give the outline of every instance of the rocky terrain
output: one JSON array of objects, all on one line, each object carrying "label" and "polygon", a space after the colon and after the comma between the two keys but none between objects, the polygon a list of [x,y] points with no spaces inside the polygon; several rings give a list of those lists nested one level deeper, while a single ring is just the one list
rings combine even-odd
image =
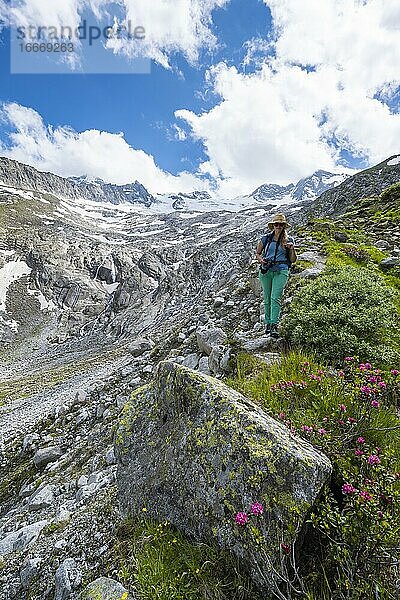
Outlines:
[{"label": "rocky terrain", "polygon": [[[118,574],[107,566],[117,524],[127,507],[143,502],[141,497],[119,504],[124,452],[114,448],[117,427],[124,426],[123,409],[133,423],[135,418],[129,410],[131,393],[145,406],[146,400],[158,401],[152,387],[169,390],[159,361],[167,360],[165,369],[197,374],[211,396],[220,391],[218,380],[228,373],[237,348],[246,348],[269,363],[278,360],[283,343],[264,337],[254,248],[275,208],[273,203],[238,211],[180,212],[152,215],[137,214],[124,204],[111,204],[88,188],[87,196],[74,196],[74,183],[45,173],[33,186],[29,174],[16,163],[7,164],[0,158],[0,278],[0,436],[1,440],[0,501],[0,599],[134,598],[136,593],[117,584]],[[304,225],[313,213],[308,204],[293,202],[284,209],[295,235],[300,261],[299,278],[316,277],[325,266],[320,244],[305,232],[296,235],[296,226]],[[307,463],[321,466],[302,497],[298,482],[292,482],[289,493],[300,502],[311,503],[329,474],[329,464],[320,457],[311,457],[312,447],[305,443],[294,451],[297,462],[304,453]],[[400,177],[400,164],[385,166],[381,189],[375,181],[375,194]],[[159,464],[156,468],[166,476],[164,481],[147,481],[147,496],[155,495],[170,478]],[[224,524],[216,538],[233,543]],[[257,559],[247,557],[250,572],[258,566]],[[148,441],[161,444],[164,429]],[[186,380],[187,402],[196,404]],[[192,476],[193,490],[200,494],[201,484]],[[358,190],[358,182],[348,180],[346,189]],[[176,391],[168,398],[172,407],[180,396]],[[136,451],[128,438],[125,448],[135,456]],[[193,535],[197,524],[190,522],[186,530]],[[258,469],[259,454],[248,468]],[[262,416],[242,426],[258,425]],[[201,462],[203,454],[198,446],[195,457]],[[278,439],[280,430],[277,424],[273,436]],[[188,419],[195,419],[186,406]],[[181,406],[174,407],[178,419]],[[209,416],[198,427],[212,420]]]}]

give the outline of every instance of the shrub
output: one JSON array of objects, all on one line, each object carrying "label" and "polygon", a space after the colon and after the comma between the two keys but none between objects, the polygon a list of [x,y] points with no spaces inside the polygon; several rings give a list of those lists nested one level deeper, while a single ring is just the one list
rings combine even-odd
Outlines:
[{"label": "shrub", "polygon": [[295,346],[314,351],[326,362],[335,364],[345,355],[356,354],[362,359],[371,358],[385,363],[397,359],[396,351],[392,350],[388,344],[391,332],[396,330],[399,318],[394,302],[396,294],[385,285],[384,279],[375,273],[349,266],[345,266],[335,269],[329,268],[318,278],[299,290],[292,303],[290,312],[285,318],[282,325],[282,331],[287,340]]}]

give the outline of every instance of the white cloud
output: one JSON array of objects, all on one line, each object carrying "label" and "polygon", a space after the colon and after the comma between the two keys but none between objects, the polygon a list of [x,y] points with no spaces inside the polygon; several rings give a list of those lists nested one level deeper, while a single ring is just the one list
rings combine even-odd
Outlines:
[{"label": "white cloud", "polygon": [[96,130],[77,132],[68,127],[56,127],[46,126],[39,114],[32,109],[13,103],[3,104],[0,117],[12,130],[10,134],[10,145],[0,145],[0,151],[2,155],[30,165],[42,171],[47,171],[64,176],[79,176],[83,174],[101,178],[110,183],[123,184],[138,180],[152,193],[190,192],[195,189],[206,189],[208,185],[199,178],[187,172],[183,172],[176,176],[164,171],[157,166],[153,157],[141,150],[134,149],[127,143],[122,134],[117,134]]},{"label": "white cloud", "polygon": [[[165,67],[170,68],[170,56],[177,52],[183,54],[188,61],[194,65],[202,48],[213,48],[218,43],[211,30],[212,12],[216,9],[224,6],[231,0],[150,0],[120,0],[116,3],[108,0],[16,0],[8,10],[13,23],[26,27],[30,25],[46,27],[53,26],[59,31],[62,26],[70,26],[74,32],[79,25],[83,11],[91,10],[94,16],[94,21],[106,16],[108,25],[116,24],[127,27],[130,21],[133,30],[136,26],[145,27],[145,39],[140,41],[114,38],[106,41],[105,46],[111,51],[132,58],[140,57],[152,59]],[[84,45],[80,48],[84,53]]]},{"label": "white cloud", "polygon": [[[184,109],[176,112],[176,116],[188,123],[195,138],[203,141],[208,158],[201,168],[203,172],[213,174],[218,170],[222,176],[221,189],[243,193],[265,182],[287,183],[321,168],[338,171],[337,163],[339,155],[332,142],[336,140],[340,147],[367,158],[373,164],[399,151],[400,115],[384,103],[392,100],[399,87],[400,41],[399,37],[400,13],[398,0],[279,0],[263,0],[272,9],[275,56],[265,56],[261,63],[257,54],[257,71],[246,75],[222,63],[213,67],[208,74],[213,91],[221,97],[219,103],[211,110],[198,115]],[[262,44],[257,40],[247,43],[246,68]],[[373,97],[379,93],[379,99]]]}]

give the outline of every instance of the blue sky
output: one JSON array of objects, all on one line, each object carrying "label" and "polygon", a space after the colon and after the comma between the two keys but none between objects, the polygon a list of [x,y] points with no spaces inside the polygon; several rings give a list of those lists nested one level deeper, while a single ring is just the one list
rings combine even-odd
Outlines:
[{"label": "blue sky", "polygon": [[[168,30],[155,11],[162,0],[155,0],[146,30],[151,39],[142,53],[151,61],[151,74],[10,74],[9,27],[3,28],[0,58],[0,153],[64,175],[90,174],[120,183],[137,178],[154,191],[201,189],[208,186],[222,195],[248,193],[264,182],[289,183],[322,167],[339,173],[348,168],[362,168],[400,151],[398,57],[395,41],[399,31],[393,24],[400,16],[396,3],[386,0],[386,12],[395,11],[386,23],[373,0],[368,0],[363,9],[356,0],[347,2],[349,12],[341,35],[327,37],[320,23],[330,19],[332,28],[341,22],[340,0],[326,0],[326,7],[315,12],[315,0],[304,0],[302,12],[294,0],[178,0]],[[126,16],[147,17],[144,0],[126,0]],[[61,14],[54,13],[51,19],[82,18],[90,13],[74,14],[74,0],[64,0]],[[382,55],[377,68],[370,66],[371,34],[375,52]],[[28,14],[36,0],[19,0],[16,4]],[[354,57],[342,46],[355,39],[359,42]],[[182,36],[178,27],[193,27],[192,35]],[[102,23],[114,14],[111,3]],[[113,61],[111,50],[101,50]],[[359,27],[360,19],[365,23],[364,31]],[[352,29],[351,22],[355,16],[358,20]],[[98,18],[90,14],[91,23]],[[104,3],[96,0],[101,10]],[[70,12],[64,15],[69,2]]]}]

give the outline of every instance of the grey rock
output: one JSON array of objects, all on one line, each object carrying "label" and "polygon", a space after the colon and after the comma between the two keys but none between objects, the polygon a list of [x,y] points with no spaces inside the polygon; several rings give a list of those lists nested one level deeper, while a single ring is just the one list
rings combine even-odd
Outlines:
[{"label": "grey rock", "polygon": [[379,265],[381,268],[388,269],[395,267],[400,266],[400,259],[397,257],[391,256],[382,260]]},{"label": "grey rock", "polygon": [[66,600],[71,597],[72,592],[78,588],[81,583],[82,578],[80,572],[74,559],[66,558],[57,570],[55,576],[55,591],[54,600]]},{"label": "grey rock", "polygon": [[203,354],[210,355],[213,348],[217,346],[225,344],[227,340],[227,336],[221,328],[217,327],[211,328],[204,328],[197,330],[196,336],[199,349]]},{"label": "grey rock", "polygon": [[143,373],[145,373],[149,374],[153,372],[153,366],[149,364],[150,365],[146,365],[143,369]]},{"label": "grey rock", "polygon": [[216,309],[220,308],[224,303],[225,302],[225,298],[221,296],[215,298],[213,304],[213,308]]},{"label": "grey rock", "polygon": [[209,369],[208,361],[208,357],[201,357],[198,364],[198,371],[206,375],[211,375],[211,373]]},{"label": "grey rock", "polygon": [[74,397],[73,404],[83,404],[87,401],[88,395],[87,391],[83,389],[79,389],[76,393]]},{"label": "grey rock", "polygon": [[110,578],[100,577],[88,585],[81,593],[80,600],[133,600],[134,597],[118,582]]},{"label": "grey rock", "polygon": [[33,579],[38,575],[39,571],[39,566],[42,561],[38,558],[34,558],[32,559],[28,559],[20,571],[20,575],[21,583],[22,587],[26,590],[28,589]]},{"label": "grey rock", "polygon": [[25,498],[31,496],[35,491],[37,487],[36,482],[31,482],[33,483],[24,483],[21,488],[19,492],[19,497],[21,498]]},{"label": "grey rock", "polygon": [[39,435],[35,433],[31,434],[29,434],[24,437],[23,442],[23,451],[28,451],[36,447],[37,443],[40,439]]},{"label": "grey rock", "polygon": [[64,453],[61,447],[55,446],[50,446],[50,447],[39,449],[35,454],[33,458],[33,462],[38,469],[40,469],[44,467],[48,464],[56,461],[63,456]]},{"label": "grey rock", "polygon": [[31,496],[28,502],[28,506],[30,510],[38,510],[52,506],[54,502],[54,495],[53,491],[52,486],[48,485],[40,486],[37,491]]},{"label": "grey rock", "polygon": [[199,358],[200,358],[197,353],[192,353],[187,356],[184,359],[181,364],[188,367],[193,369],[197,368],[197,367],[199,363]]},{"label": "grey rock", "polygon": [[142,338],[140,338],[129,344],[128,350],[134,357],[138,357],[145,353],[145,352],[150,350],[154,347],[154,343],[150,340]]},{"label": "grey rock", "polygon": [[78,426],[87,421],[89,417],[89,413],[87,409],[83,409],[83,410],[79,412],[76,418],[76,425]]},{"label": "grey rock", "polygon": [[208,358],[208,365],[209,369],[212,374],[218,374],[221,372],[220,361],[221,361],[225,351],[224,346],[214,346]]},{"label": "grey rock", "polygon": [[21,551],[33,544],[39,536],[43,528],[48,524],[48,520],[42,520],[25,526],[14,532],[12,532],[0,540],[0,556],[16,551]]},{"label": "grey rock", "polygon": [[114,451],[114,447],[112,447],[108,449],[105,455],[105,459],[107,464],[110,465],[112,465],[116,463],[116,459]]},{"label": "grey rock", "polygon": [[88,479],[85,475],[81,475],[78,480],[77,483],[77,485],[78,489],[88,484]]},{"label": "grey rock", "polygon": [[323,266],[314,266],[316,267],[311,267],[304,270],[299,273],[298,276],[305,279],[313,279],[319,276],[323,270]]},{"label": "grey rock", "polygon": [[374,245],[378,248],[381,249],[390,249],[391,245],[390,244],[387,240],[381,239],[379,240],[377,240]]},{"label": "grey rock", "polygon": [[[322,488],[330,476],[332,468],[329,459],[304,440],[292,436],[287,428],[262,411],[256,404],[214,379],[171,362],[160,362],[153,383],[134,392],[124,411],[124,418],[118,430],[116,450],[118,462],[117,480],[120,503],[124,514],[139,515],[144,505],[148,516],[161,522],[167,520],[186,534],[206,543],[216,543],[234,553],[260,587],[268,591],[273,572],[268,565],[280,563],[279,544],[269,542],[278,538],[282,527],[289,542],[293,542],[293,519],[299,519],[300,524],[306,519]],[[235,524],[236,511],[248,510],[254,501],[272,497],[276,499],[266,518],[256,521],[264,540],[260,546],[246,543],[246,538]],[[288,502],[294,511],[287,511]],[[265,559],[265,551],[271,562]]]}]

